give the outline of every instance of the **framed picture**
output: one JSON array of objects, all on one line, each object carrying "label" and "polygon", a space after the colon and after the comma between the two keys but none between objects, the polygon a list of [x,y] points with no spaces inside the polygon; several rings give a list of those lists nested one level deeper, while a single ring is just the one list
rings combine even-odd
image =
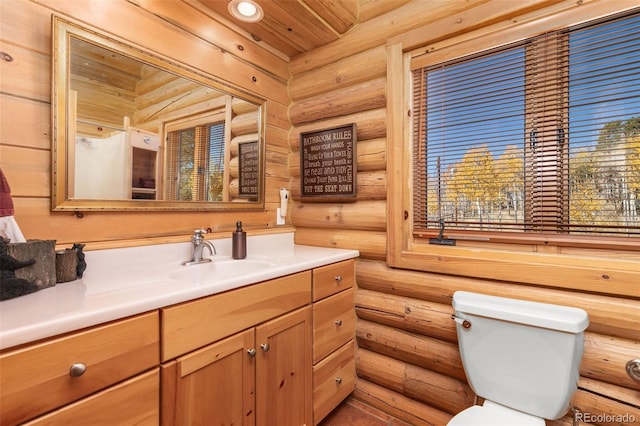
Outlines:
[{"label": "framed picture", "polygon": [[355,122],[339,127],[317,131],[301,133],[300,138],[300,167],[301,197],[307,201],[324,201],[328,202],[341,201],[355,201],[357,168],[356,159],[356,145],[357,139]]}]

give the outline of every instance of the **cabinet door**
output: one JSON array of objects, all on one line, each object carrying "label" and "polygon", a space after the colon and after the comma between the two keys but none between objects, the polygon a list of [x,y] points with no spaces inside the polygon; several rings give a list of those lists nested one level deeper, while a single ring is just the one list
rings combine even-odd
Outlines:
[{"label": "cabinet door", "polygon": [[312,320],[311,307],[307,306],[266,323],[256,328],[257,361],[256,366],[257,414],[256,421],[257,426],[291,426],[312,425],[312,407],[311,318]]},{"label": "cabinet door", "polygon": [[255,375],[255,360],[249,351],[254,348],[254,329],[250,329],[181,357],[176,361],[163,366],[162,425],[208,426],[213,425],[236,425],[253,426],[255,421],[255,401],[254,397]]}]

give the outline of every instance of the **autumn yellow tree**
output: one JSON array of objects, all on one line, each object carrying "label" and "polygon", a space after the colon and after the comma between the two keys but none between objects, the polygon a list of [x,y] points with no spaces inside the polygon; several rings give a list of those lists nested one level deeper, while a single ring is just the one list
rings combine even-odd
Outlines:
[{"label": "autumn yellow tree", "polygon": [[496,200],[499,193],[499,186],[496,181],[495,176],[495,166],[493,157],[486,144],[468,149],[461,161],[456,164],[449,188],[458,195],[458,205],[465,204],[470,211],[474,211],[479,222],[483,223],[487,210]]},{"label": "autumn yellow tree", "polygon": [[507,211],[510,215],[513,208],[514,222],[518,222],[518,212],[523,211],[524,207],[523,193],[524,189],[524,170],[523,149],[514,145],[508,145],[501,156],[496,161],[495,167],[496,175],[496,179],[499,186],[501,210],[502,210],[502,204],[507,207]]},{"label": "autumn yellow tree", "polygon": [[583,151],[578,153],[571,159],[570,166],[570,212],[571,222],[578,225],[585,225],[597,223],[602,221],[604,212],[606,212],[606,201],[600,193],[598,186],[598,157],[594,156],[592,151]]}]

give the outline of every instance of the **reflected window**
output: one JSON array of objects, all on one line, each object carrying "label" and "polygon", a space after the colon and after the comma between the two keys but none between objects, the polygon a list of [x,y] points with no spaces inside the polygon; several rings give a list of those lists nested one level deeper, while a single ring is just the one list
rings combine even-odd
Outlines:
[{"label": "reflected window", "polygon": [[208,115],[204,121],[200,119],[194,124],[193,119],[166,126],[167,151],[166,164],[167,174],[167,199],[178,201],[227,201],[224,189],[228,173],[225,169],[225,123],[223,114]]}]

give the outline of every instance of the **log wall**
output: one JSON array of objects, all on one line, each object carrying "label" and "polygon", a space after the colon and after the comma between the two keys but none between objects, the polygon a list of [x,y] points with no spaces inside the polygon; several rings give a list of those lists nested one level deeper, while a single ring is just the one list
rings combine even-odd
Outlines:
[{"label": "log wall", "polygon": [[[87,249],[116,245],[139,244],[153,238],[187,240],[195,228],[208,227],[226,237],[235,229],[235,222],[240,219],[249,232],[277,232],[276,223],[276,209],[279,205],[279,189],[289,183],[287,132],[290,126],[287,116],[287,61],[214,21],[204,13],[180,1],[164,2],[145,2],[146,9],[129,0],[89,1],[43,0],[1,0],[0,5],[0,50],[13,59],[0,61],[0,165],[10,184],[18,223],[27,239],[55,239],[61,247],[74,242],[88,243]],[[263,212],[83,212],[82,220],[68,212],[51,212],[51,18],[52,12],[72,21],[91,26],[211,74],[267,100],[266,151],[266,207]],[[255,114],[239,111],[232,126],[232,137],[256,138],[245,131],[246,125],[256,126]],[[231,195],[237,194],[237,165],[230,186]],[[183,7],[183,13],[175,13],[178,7]]]},{"label": "log wall", "polygon": [[[511,2],[489,1],[443,17],[435,16],[432,23],[420,29],[410,29],[411,19],[402,8],[358,27],[357,31],[330,45],[293,59],[290,66],[292,77],[289,85],[291,130],[289,134],[291,187],[295,204],[292,213],[297,243],[360,250],[361,258],[357,265],[357,366],[358,380],[354,397],[415,425],[444,425],[455,414],[474,403],[475,396],[467,383],[458,351],[455,323],[450,319],[452,295],[456,289],[583,307],[588,313],[591,321],[586,333],[579,389],[572,402],[577,409],[593,416],[628,414],[629,424],[640,422],[640,384],[631,380],[625,370],[626,362],[640,355],[640,301],[634,296],[619,297],[562,288],[547,288],[470,276],[465,277],[387,268],[387,212],[395,208],[388,196],[386,154],[394,141],[387,139],[386,94],[389,89],[386,85],[387,62],[385,45],[393,39],[430,36],[429,43],[463,35],[467,31],[490,31],[520,5],[528,15],[543,7],[566,8],[566,2]],[[300,198],[299,133],[339,126],[353,122],[357,123],[357,196],[353,203],[312,203]],[[637,254],[598,250],[584,250],[584,259],[622,255],[637,258]],[[572,425],[572,418],[568,415],[547,425]],[[417,11],[415,1],[406,6]],[[395,25],[383,25],[392,19]]]}]

